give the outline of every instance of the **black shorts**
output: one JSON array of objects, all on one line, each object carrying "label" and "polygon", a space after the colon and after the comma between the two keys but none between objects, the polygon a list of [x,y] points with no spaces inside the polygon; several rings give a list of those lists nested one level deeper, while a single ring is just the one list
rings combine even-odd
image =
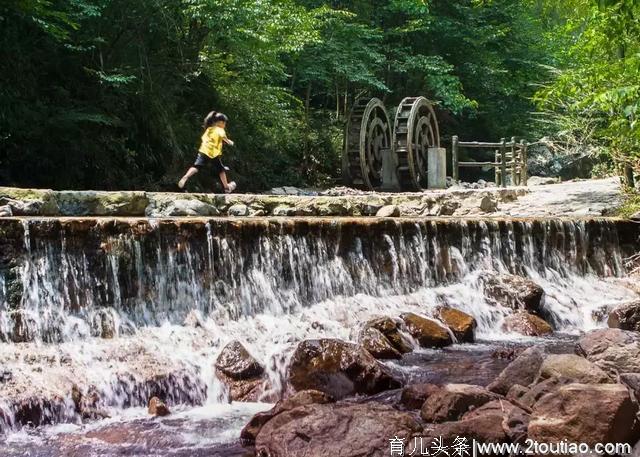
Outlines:
[{"label": "black shorts", "polygon": [[220,156],[212,159],[204,154],[198,153],[195,161],[193,166],[199,170],[207,169],[211,170],[217,174],[227,170],[227,169],[222,162]]}]

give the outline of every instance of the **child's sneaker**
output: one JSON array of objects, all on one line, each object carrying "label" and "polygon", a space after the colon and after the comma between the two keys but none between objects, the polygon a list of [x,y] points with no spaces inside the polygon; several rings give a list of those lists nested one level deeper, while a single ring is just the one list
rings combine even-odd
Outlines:
[{"label": "child's sneaker", "polygon": [[234,182],[236,181],[232,181],[228,183],[228,186],[226,190],[225,191],[226,193],[230,193],[234,191],[237,187],[237,184]]}]

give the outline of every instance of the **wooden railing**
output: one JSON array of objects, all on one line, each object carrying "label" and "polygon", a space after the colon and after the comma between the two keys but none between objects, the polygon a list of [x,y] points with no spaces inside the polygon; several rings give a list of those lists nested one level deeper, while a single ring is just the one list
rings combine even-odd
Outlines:
[{"label": "wooden railing", "polygon": [[[521,140],[518,144],[514,136],[509,143],[503,137],[498,143],[482,142],[463,142],[459,141],[458,136],[452,136],[452,172],[454,181],[459,181],[459,169],[462,167],[490,167],[495,169],[495,179],[496,185],[507,186],[507,178],[510,176],[511,185],[527,185],[527,152],[528,144],[525,140]],[[459,162],[459,148],[495,149],[495,161],[491,162],[483,162],[471,161]]]}]

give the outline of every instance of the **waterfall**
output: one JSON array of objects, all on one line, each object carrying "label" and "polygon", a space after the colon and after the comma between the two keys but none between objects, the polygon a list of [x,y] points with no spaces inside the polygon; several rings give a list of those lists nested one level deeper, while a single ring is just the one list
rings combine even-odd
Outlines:
[{"label": "waterfall", "polygon": [[[12,278],[7,269],[0,269],[0,320],[6,340],[12,317],[8,301],[18,301],[25,327],[24,339],[51,343],[97,337],[113,320],[116,334],[129,334],[139,327],[181,323],[194,310],[222,321],[249,317],[261,313],[276,315],[295,313],[318,302],[361,294],[376,297],[411,294],[419,290],[452,284],[473,273],[486,270],[523,275],[549,282],[590,275],[606,277],[622,274],[622,254],[614,221],[424,221],[385,221],[380,223],[255,221],[239,222],[216,220],[184,223],[167,221],[155,225],[141,219],[134,222],[86,220],[82,221],[23,220],[22,252],[16,277]],[[7,291],[7,283],[12,281],[12,296]]]},{"label": "waterfall", "polygon": [[[510,310],[487,302],[482,292],[481,277],[488,272],[517,274],[531,278],[545,289],[545,308],[560,332],[578,332],[601,324],[594,312],[607,305],[628,299],[631,293],[611,280],[623,274],[623,259],[637,240],[637,228],[612,220],[554,220],[320,219],[174,220],[69,218],[65,219],[0,219],[0,343],[0,362],[11,367],[14,384],[0,384],[0,425],[31,422],[39,424],[79,420],[70,395],[72,385],[85,392],[97,392],[99,407],[115,409],[144,405],[150,396],[161,392],[172,404],[199,404],[226,400],[226,392],[213,373],[212,364],[223,345],[237,338],[265,365],[273,391],[281,390],[290,352],[302,338],[333,337],[353,340],[363,322],[375,315],[396,316],[407,310],[429,315],[444,302],[473,315],[478,321],[478,337],[489,339],[513,338],[502,330],[501,323]],[[9,388],[13,403],[3,406]]]}]

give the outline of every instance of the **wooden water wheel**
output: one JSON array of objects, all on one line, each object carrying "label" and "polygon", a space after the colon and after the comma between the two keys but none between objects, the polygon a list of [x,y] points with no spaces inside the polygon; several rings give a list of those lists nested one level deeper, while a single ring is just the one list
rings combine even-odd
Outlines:
[{"label": "wooden water wheel", "polygon": [[439,129],[435,112],[430,102],[425,97],[407,97],[401,101],[396,113],[394,125],[392,145],[398,161],[397,173],[402,190],[409,191],[418,191],[427,187],[427,157],[429,147],[440,147]]},{"label": "wooden water wheel", "polygon": [[346,126],[342,168],[344,184],[368,190],[378,190],[382,183],[383,150],[391,148],[392,135],[390,121],[383,103],[377,97],[370,100],[362,99],[357,100],[351,112]]}]

